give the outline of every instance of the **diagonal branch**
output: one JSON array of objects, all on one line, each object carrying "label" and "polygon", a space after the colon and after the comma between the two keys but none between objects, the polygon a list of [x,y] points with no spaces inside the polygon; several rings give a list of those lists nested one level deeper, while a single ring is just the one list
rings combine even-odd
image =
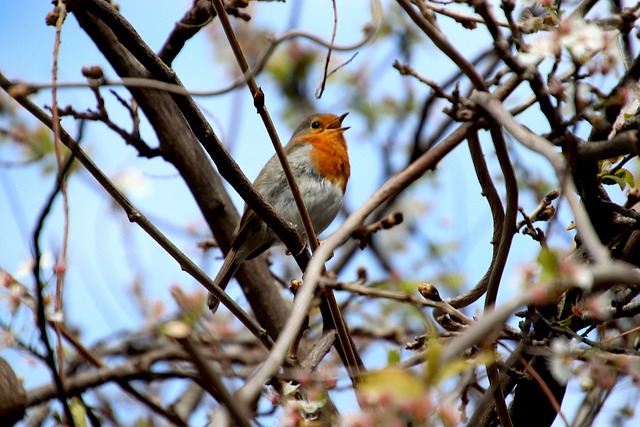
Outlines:
[{"label": "diagonal branch", "polygon": [[[61,129],[60,136],[61,140],[70,150],[77,159],[97,181],[122,208],[131,222],[135,222],[175,259],[184,270],[211,292],[215,294],[244,325],[268,348],[272,345],[272,341],[264,329],[262,328],[224,292],[213,285],[213,281],[153,225],[130,201],[93,162],[65,130]],[[26,98],[22,97],[14,98],[30,113],[48,127],[52,127],[53,123],[51,117]],[[0,86],[7,91],[13,84],[0,72]]]},{"label": "diagonal branch", "polygon": [[[186,183],[222,249],[226,252],[230,247],[238,216],[220,178],[207,160],[198,142],[203,145],[220,171],[245,200],[276,233],[292,252],[299,252],[303,246],[297,234],[292,227],[279,217],[257,193],[220,142],[191,97],[133,87],[129,89],[151,123],[158,138],[163,156],[177,168]],[[74,4],[73,13],[82,27],[92,39],[121,77],[154,78],[171,84],[180,84],[174,72],[153,53],[131,26],[113,7],[102,0],[88,0]],[[242,264],[237,277],[258,319],[274,338],[287,320],[287,308],[281,302],[280,294],[266,265],[257,259]]]},{"label": "diagonal branch", "polygon": [[501,102],[487,93],[475,92],[470,98],[486,111],[497,122],[502,126],[516,139],[529,149],[542,155],[549,161],[562,185],[563,192],[575,217],[576,228],[582,242],[596,263],[607,263],[610,259],[609,251],[602,244],[594,228],[584,207],[577,198],[575,185],[572,178],[567,173],[565,162],[549,141],[533,133],[517,122],[503,106]]},{"label": "diagonal branch", "polygon": [[[310,218],[280,141],[270,116],[264,102],[264,95],[253,78],[249,77],[247,81],[248,86],[254,98],[258,112],[261,117],[273,144],[277,155],[286,177],[304,226],[306,235],[312,251],[316,251],[318,247],[318,241]],[[337,349],[340,353],[352,378],[356,377],[363,366],[362,361],[349,334],[332,291],[328,289],[322,296],[323,319],[325,323],[325,329],[336,329],[339,337]],[[223,0],[212,0],[214,6],[242,72],[246,74],[249,69],[248,64],[224,9]],[[307,266],[306,259],[300,260],[296,258],[303,272]],[[291,252],[296,255],[300,252]]]},{"label": "diagonal branch", "polygon": [[484,80],[474,67],[448,40],[445,35],[423,16],[410,4],[409,0],[397,0],[400,5],[419,28],[432,40],[434,44],[454,62],[465,74],[470,80],[473,86],[478,90],[487,90]]},{"label": "diagonal branch", "polygon": [[376,209],[387,200],[393,197],[421,177],[426,171],[434,169],[440,160],[462,142],[466,134],[474,126],[468,122],[459,127],[439,144],[419,158],[384,184],[356,211],[333,233],[327,238],[314,254],[306,270],[304,286],[298,290],[290,318],[264,363],[252,376],[250,380],[239,390],[239,397],[247,401],[251,400],[260,393],[262,386],[279,368],[305,319],[312,302],[316,287],[320,285],[324,264],[336,248],[351,236],[354,231],[361,226],[365,219]]}]

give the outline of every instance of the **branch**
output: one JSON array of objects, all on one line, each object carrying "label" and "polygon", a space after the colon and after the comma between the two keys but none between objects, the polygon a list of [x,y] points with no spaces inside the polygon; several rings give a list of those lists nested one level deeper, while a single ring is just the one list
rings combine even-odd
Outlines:
[{"label": "branch", "polygon": [[[210,0],[194,0],[192,6],[175,26],[160,50],[157,54],[169,67],[185,45],[187,41],[197,34],[203,28],[211,22],[215,16],[215,11],[214,11]],[[236,8],[227,8],[227,13],[232,14],[246,21],[250,21],[250,16],[241,12]],[[238,2],[234,3],[242,7],[246,7],[249,3]]]},{"label": "branch", "polygon": [[[130,90],[154,128],[164,157],[176,167],[187,184],[216,239],[225,253],[230,247],[238,220],[238,215],[219,177],[203,154],[198,142],[202,144],[222,175],[226,178],[247,203],[274,231],[293,253],[301,252],[303,246],[299,236],[288,223],[281,219],[256,191],[218,139],[191,97],[179,95],[170,96],[166,93],[152,90],[130,88]],[[143,78],[153,77],[171,84],[181,84],[174,72],[164,64],[142,40],[130,24],[109,4],[102,0],[87,0],[75,3],[73,12],[81,26],[103,53],[120,76]],[[258,319],[267,329],[272,336],[276,336],[287,318],[287,308],[280,302],[280,294],[265,263],[257,259],[241,264],[237,277]],[[269,306],[269,310],[260,309]]]},{"label": "branch", "polygon": [[333,233],[323,243],[314,254],[306,270],[304,285],[297,293],[289,320],[262,366],[253,374],[251,378],[238,392],[239,397],[249,401],[259,394],[263,385],[277,370],[286,356],[289,348],[295,339],[305,319],[312,302],[315,291],[320,282],[324,264],[330,257],[333,251],[349,237],[353,231],[357,229],[370,214],[385,201],[399,193],[424,174],[427,170],[434,169],[439,161],[464,140],[464,136],[473,125],[467,123],[462,125],[438,145],[426,153],[402,171],[390,179],[381,187]]},{"label": "branch", "polygon": [[[264,103],[264,95],[252,76],[246,81],[253,97],[258,113],[261,117],[273,144],[278,158],[282,167],[304,226],[304,230],[312,251],[316,251],[318,247],[318,242],[313,225],[307,211],[299,189],[274,125]],[[337,348],[352,378],[357,375],[363,366],[362,361],[356,350],[352,340],[348,333],[334,296],[329,292],[324,295],[322,304],[325,329],[337,329],[339,341]],[[212,0],[226,35],[242,72],[247,73],[249,67],[224,9],[222,0]],[[304,250],[292,252],[303,272],[307,266],[308,256]]]},{"label": "branch", "polygon": [[418,297],[410,293],[406,292],[396,291],[366,287],[356,283],[351,283],[333,282],[325,281],[322,285],[331,287],[337,290],[346,291],[359,295],[372,298],[379,298],[412,304],[417,307],[429,307],[440,310],[458,319],[465,324],[470,324],[474,321],[453,307],[447,302],[437,298],[429,298],[423,294],[424,299]]},{"label": "branch", "polygon": [[[184,270],[211,292],[215,294],[228,309],[269,349],[273,341],[269,337],[266,331],[262,328],[223,291],[213,285],[213,281],[153,225],[144,215],[140,213],[130,201],[102,172],[91,160],[65,130],[61,129],[60,136],[61,140],[93,177],[122,208],[131,222],[135,222],[175,259]],[[50,117],[26,98],[19,97],[15,100],[46,126],[50,128],[53,124]],[[6,90],[12,86],[11,82],[0,72],[0,87]]]},{"label": "branch", "polygon": [[336,34],[338,21],[337,9],[335,0],[332,0],[334,19],[334,21],[332,33],[330,45],[326,56],[324,68],[323,75],[321,82],[315,94],[316,98],[319,99],[321,98],[326,86],[326,81],[328,77],[328,69],[330,61]]},{"label": "branch", "polygon": [[473,85],[478,90],[487,90],[486,86],[482,77],[475,68],[446,38],[439,29],[426,19],[410,4],[409,0],[397,0],[400,5],[407,13],[416,25],[431,39],[438,49],[448,56],[468,77]]},{"label": "branch", "polygon": [[544,156],[554,169],[558,179],[562,185],[563,192],[575,217],[576,227],[581,240],[596,263],[607,263],[610,259],[609,251],[602,245],[584,207],[577,198],[575,185],[567,170],[564,160],[549,141],[533,133],[517,122],[504,108],[499,100],[487,93],[475,92],[470,98],[486,111],[489,115],[508,131],[511,135],[526,147]]},{"label": "branch", "polygon": [[639,155],[638,144],[638,140],[637,131],[628,131],[616,134],[611,140],[597,141],[580,142],[577,147],[578,162],[585,161],[596,161],[609,159],[630,154],[635,155]]},{"label": "branch", "polygon": [[518,188],[513,166],[510,161],[505,141],[501,130],[494,122],[490,126],[490,130],[497,156],[505,182],[506,192],[506,211],[504,221],[504,226],[500,238],[499,247],[495,261],[491,266],[487,292],[487,297],[485,303],[485,310],[493,306],[497,297],[500,280],[502,276],[511,247],[513,237],[517,231],[516,226],[516,222],[518,210]]},{"label": "branch", "polygon": [[522,78],[529,81],[531,88],[537,99],[541,110],[549,122],[552,131],[556,131],[560,130],[562,121],[558,112],[551,102],[549,91],[540,74],[535,68],[525,66],[516,58],[511,53],[510,43],[503,37],[493,13],[489,4],[486,0],[475,0],[473,5],[477,13],[483,17],[488,28],[493,38],[496,51],[505,63],[511,69]]},{"label": "branch", "polygon": [[[55,354],[48,337],[47,326],[46,310],[43,292],[43,285],[40,276],[40,268],[41,254],[39,241],[41,233],[44,227],[44,223],[50,212],[54,201],[62,189],[64,178],[69,172],[73,163],[74,158],[72,154],[64,162],[57,173],[55,185],[48,198],[37,219],[32,238],[34,262],[32,272],[35,284],[35,294],[37,302],[36,309],[36,313],[37,325],[40,332],[40,338],[45,349],[45,361],[52,375],[58,399],[63,407],[66,417],[70,419],[72,415],[67,400],[68,397],[62,376],[56,363]],[[57,129],[57,140],[61,137],[64,130],[59,127]],[[0,84],[4,87],[2,79],[4,78],[0,72]],[[53,121],[50,121],[50,129],[53,129]],[[73,420],[69,422],[72,427],[74,426]],[[62,357],[61,353],[58,357]]]},{"label": "branch", "polygon": [[244,402],[235,400],[217,373],[212,370],[210,365],[191,336],[193,331],[191,327],[185,323],[180,321],[174,321],[169,323],[165,327],[165,331],[167,335],[177,340],[182,346],[189,356],[201,375],[201,384],[207,391],[229,410],[230,414],[234,417],[234,421],[241,427],[250,427],[251,423],[247,418],[252,412],[245,406]]},{"label": "branch", "polygon": [[[86,390],[100,386],[107,383],[121,381],[126,383],[134,380],[153,381],[165,379],[180,378],[192,378],[191,374],[180,372],[147,372],[140,365],[140,361],[135,359],[125,364],[114,366],[108,366],[101,368],[88,371],[68,378],[65,384],[65,390],[70,395],[77,395]],[[54,385],[45,385],[31,390],[27,394],[26,406],[31,407],[50,400],[55,394]],[[184,425],[184,420],[172,418],[171,421],[180,425]]]}]

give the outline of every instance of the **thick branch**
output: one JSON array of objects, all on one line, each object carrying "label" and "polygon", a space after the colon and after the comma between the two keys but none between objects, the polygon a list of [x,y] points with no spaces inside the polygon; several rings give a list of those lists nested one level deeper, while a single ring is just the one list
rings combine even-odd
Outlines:
[{"label": "thick branch", "polygon": [[[145,89],[129,88],[152,124],[160,142],[163,156],[176,166],[188,186],[222,249],[226,251],[230,246],[238,219],[237,213],[219,178],[207,160],[194,135],[204,144],[222,174],[234,177],[230,181],[253,209],[265,220],[292,251],[302,247],[297,234],[269,208],[268,204],[257,194],[223,147],[190,97]],[[127,21],[107,3],[101,0],[89,0],[74,4],[73,12],[83,29],[87,32],[121,77],[150,77],[170,83],[181,84],[174,73],[147,47]],[[257,317],[273,337],[286,321],[287,311],[283,304],[279,304],[280,296],[279,291],[264,263],[254,260],[242,264],[237,276]]]}]

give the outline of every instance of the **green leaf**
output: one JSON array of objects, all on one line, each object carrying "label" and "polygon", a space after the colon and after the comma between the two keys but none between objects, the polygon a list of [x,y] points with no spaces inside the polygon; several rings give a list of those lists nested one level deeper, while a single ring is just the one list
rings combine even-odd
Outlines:
[{"label": "green leaf", "polygon": [[134,426],[137,427],[152,427],[153,425],[150,421],[149,419],[143,418],[139,418],[134,422]]},{"label": "green leaf", "polygon": [[625,180],[615,175],[606,174],[608,175],[602,175],[602,183],[605,185],[615,185],[617,184],[620,188],[622,191],[626,185]]},{"label": "green leaf", "polygon": [[81,427],[87,427],[87,423],[86,410],[81,400],[76,397],[72,397],[71,402],[70,409],[72,417],[76,426]]},{"label": "green leaf", "polygon": [[387,356],[387,362],[389,366],[393,366],[398,364],[400,361],[400,354],[398,350],[392,349],[394,350],[389,350]]},{"label": "green leaf", "polygon": [[624,179],[624,180],[630,187],[634,187],[634,176],[629,170],[622,168],[620,170],[616,172],[616,175]]},{"label": "green leaf", "polygon": [[613,174],[605,173],[600,175],[601,180],[604,185],[618,185],[622,191],[628,186],[633,188],[635,182],[633,174],[627,169],[621,168]]},{"label": "green leaf", "polygon": [[363,396],[376,399],[382,396],[390,397],[396,402],[401,403],[405,403],[422,399],[426,393],[426,387],[419,377],[410,372],[395,368],[387,368],[377,371],[369,371],[364,377],[359,389]]},{"label": "green leaf", "polygon": [[472,359],[468,359],[463,357],[457,358],[442,367],[442,368],[438,373],[438,377],[439,381],[443,381],[449,378],[459,375],[472,369],[476,366],[490,364],[495,362],[496,358],[492,351],[487,351],[485,352],[481,352]]},{"label": "green leaf", "polygon": [[550,248],[546,247],[541,249],[540,253],[537,260],[542,269],[540,276],[541,280],[549,280],[553,279],[557,277],[559,273],[559,261],[558,254]]}]

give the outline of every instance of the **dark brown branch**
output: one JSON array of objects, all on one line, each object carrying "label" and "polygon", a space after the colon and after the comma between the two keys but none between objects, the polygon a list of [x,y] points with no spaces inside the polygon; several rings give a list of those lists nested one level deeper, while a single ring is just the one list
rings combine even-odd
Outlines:
[{"label": "dark brown branch", "polygon": [[[215,16],[215,12],[210,0],[194,0],[192,6],[175,26],[160,50],[157,55],[170,67],[173,61],[186,44],[186,42],[198,33],[203,28],[212,21]],[[234,9],[229,8],[226,13],[234,14],[240,18],[248,21],[251,17]],[[236,4],[244,4],[241,2],[236,2]]]},{"label": "dark brown branch", "polygon": [[[360,370],[365,368],[348,331],[331,290],[322,295],[321,309],[323,316],[325,329],[337,329],[339,339],[336,347],[353,379],[358,376]],[[317,236],[296,182],[274,125],[266,107],[262,105],[258,110],[269,135],[293,195],[294,200],[304,226],[306,236],[311,248],[315,252],[318,246]],[[245,75],[249,70],[249,66],[225,12],[222,0],[212,0],[224,30],[241,70]],[[265,96],[253,78],[249,76],[246,83],[254,99]],[[302,270],[305,271],[309,257],[305,250],[292,252]]]},{"label": "dark brown branch", "polygon": [[[496,299],[500,281],[510,249],[513,237],[516,231],[515,224],[517,212],[517,203],[518,195],[517,184],[513,167],[510,162],[506,145],[501,130],[495,124],[491,124],[490,129],[498,159],[504,176],[507,189],[507,202],[506,215],[503,210],[502,204],[489,174],[479,142],[476,134],[470,134],[469,145],[477,175],[490,206],[492,213],[494,229],[494,247],[492,261],[481,283],[487,294],[485,302],[485,311],[492,310]],[[502,424],[506,426],[512,425],[505,402],[503,391],[499,384],[497,367],[491,363],[487,368],[487,373],[491,384],[494,388],[494,397],[499,418]],[[486,284],[482,282],[486,279]]]},{"label": "dark brown branch", "polygon": [[233,418],[235,423],[241,427],[250,427],[251,423],[247,416],[250,416],[251,412],[242,401],[236,400],[228,390],[225,384],[216,372],[214,372],[198,345],[191,336],[193,331],[186,323],[176,321],[166,326],[167,334],[176,339],[183,347],[188,354],[201,375],[201,385],[206,390],[228,409]]},{"label": "dark brown branch", "polygon": [[510,160],[505,140],[501,128],[496,124],[491,124],[490,130],[499,163],[504,177],[506,190],[506,209],[504,221],[504,226],[501,233],[496,261],[491,267],[487,291],[487,298],[485,302],[485,308],[491,308],[495,303],[500,281],[506,264],[507,258],[510,252],[511,243],[516,232],[516,222],[518,210],[518,187],[513,166]]},{"label": "dark brown branch", "polygon": [[639,155],[637,131],[627,131],[616,135],[610,140],[598,141],[580,142],[576,148],[576,153],[580,161],[596,161],[609,159],[630,154]]},{"label": "dark brown branch", "polygon": [[[174,164],[186,182],[223,251],[229,250],[238,219],[238,215],[219,178],[207,160],[198,144],[198,140],[203,144],[220,171],[251,207],[274,231],[292,252],[300,251],[303,246],[298,235],[291,226],[281,219],[257,193],[220,142],[191,97],[132,87],[130,91],[149,119],[159,139],[163,156]],[[181,84],[173,72],[147,46],[127,21],[110,5],[102,0],[89,0],[73,3],[75,16],[121,77],[151,77],[167,83]],[[276,337],[287,317],[287,308],[278,302],[280,295],[265,264],[256,259],[242,264],[236,275],[258,319],[272,336]]]},{"label": "dark brown branch", "polygon": [[331,39],[330,45],[328,49],[325,61],[323,76],[320,84],[315,94],[316,98],[319,100],[324,92],[328,75],[328,69],[330,61],[336,34],[338,22],[337,10],[336,1],[332,0],[333,11],[334,17],[334,21]]},{"label": "dark brown branch", "polygon": [[484,154],[476,131],[471,131],[467,136],[469,149],[479,183],[482,189],[483,196],[486,197],[491,211],[493,222],[493,228],[492,245],[493,243],[492,258],[489,267],[481,279],[472,290],[460,296],[448,299],[449,304],[457,308],[464,307],[474,302],[478,299],[485,293],[490,280],[491,273],[493,268],[498,262],[500,246],[499,242],[503,232],[504,222],[505,217],[501,199],[496,189],[484,158]]},{"label": "dark brown branch", "polygon": [[[47,328],[46,310],[43,292],[43,283],[40,276],[41,253],[39,240],[44,227],[44,223],[49,215],[54,201],[62,190],[63,181],[71,169],[75,157],[71,154],[64,162],[56,176],[55,184],[36,221],[36,225],[34,229],[32,237],[33,259],[34,259],[32,271],[35,285],[35,294],[37,303],[36,308],[36,323],[40,333],[40,339],[45,349],[45,360],[53,378],[53,383],[55,386],[56,395],[62,406],[66,417],[71,427],[75,426],[67,399],[68,395],[62,376],[56,363],[54,351],[49,340]],[[54,137],[60,138],[63,131],[58,124],[56,128],[58,134]],[[0,72],[0,84],[4,88],[3,76]],[[53,120],[51,120],[51,129],[53,130]]]},{"label": "dark brown branch", "polygon": [[[110,366],[85,372],[68,378],[65,383],[65,391],[70,395],[75,395],[80,394],[84,391],[90,389],[106,384],[106,383],[119,381],[128,382],[135,380],[140,380],[149,382],[166,379],[183,378],[193,378],[191,374],[180,372],[148,372],[135,363],[132,362],[112,367]],[[26,407],[31,407],[50,400],[56,394],[53,385],[45,385],[29,391],[27,395]],[[184,420],[173,418],[171,421],[184,426]]]},{"label": "dark brown branch", "polygon": [[[144,230],[180,264],[181,268],[191,275],[210,291],[214,293],[238,318],[257,337],[264,343],[267,348],[274,342],[268,337],[265,330],[261,327],[236,304],[234,300],[214,286],[212,280],[203,272],[155,227],[148,219],[141,214],[123,193],[119,190],[114,185],[90,159],[67,132],[61,129],[60,136],[61,140],[70,150],[78,161],[89,171],[96,180],[123,209],[127,214],[129,220],[136,223]],[[51,118],[26,98],[17,96],[16,101],[46,126],[51,128],[52,124]],[[0,86],[7,91],[13,84],[0,73]]]},{"label": "dark brown branch", "polygon": [[18,422],[24,417],[26,397],[24,387],[9,364],[4,359],[0,358],[0,390],[3,390],[0,394],[0,418],[6,425],[11,426]]},{"label": "dark brown branch", "polygon": [[494,40],[494,45],[498,54],[507,65],[524,80],[528,80],[532,90],[540,106],[541,110],[547,119],[553,132],[561,133],[561,127],[562,121],[557,109],[552,105],[548,89],[540,73],[536,70],[528,68],[521,64],[516,58],[512,56],[509,42],[504,38],[489,4],[486,0],[474,0],[472,3],[477,13],[483,17],[488,28]]},{"label": "dark brown branch", "polygon": [[474,87],[478,90],[486,91],[487,89],[482,77],[471,63],[456,49],[450,43],[438,28],[437,28],[425,18],[412,6],[408,0],[398,0],[398,2],[417,26],[432,40],[434,44],[454,62],[465,74],[470,80]]}]

